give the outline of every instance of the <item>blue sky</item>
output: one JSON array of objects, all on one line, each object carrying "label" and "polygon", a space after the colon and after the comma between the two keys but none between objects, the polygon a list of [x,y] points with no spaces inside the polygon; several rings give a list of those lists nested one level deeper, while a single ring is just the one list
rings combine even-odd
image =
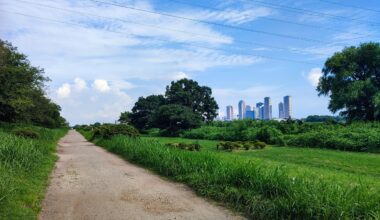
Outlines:
[{"label": "blue sky", "polygon": [[362,42],[379,41],[380,31],[380,2],[373,0],[360,1],[350,0],[345,1],[339,0],[237,0],[233,1],[145,0],[134,1],[122,0],[85,0],[81,1],[65,0],[0,0],[0,38],[10,41],[29,57],[32,64],[42,67],[53,82],[49,83],[48,96],[62,106],[62,113],[71,123],[112,122],[117,119],[121,111],[130,110],[138,97],[164,93],[165,87],[170,81],[186,77],[196,80],[201,84],[211,87],[221,110],[220,115],[224,116],[226,104],[236,106],[241,98],[251,105],[263,100],[265,96],[272,96],[274,115],[278,115],[277,105],[284,95],[293,95],[293,113],[296,118],[301,118],[311,114],[332,114],[327,110],[328,101],[327,97],[318,97],[315,89],[324,61],[335,52],[341,50],[346,46],[357,45]]}]

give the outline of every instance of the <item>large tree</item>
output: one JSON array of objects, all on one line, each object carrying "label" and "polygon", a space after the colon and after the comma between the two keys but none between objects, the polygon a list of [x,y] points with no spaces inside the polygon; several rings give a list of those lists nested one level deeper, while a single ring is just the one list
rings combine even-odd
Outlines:
[{"label": "large tree", "polygon": [[0,121],[31,123],[51,127],[55,127],[63,125],[65,121],[60,115],[60,107],[52,102],[44,95],[45,83],[50,80],[46,77],[45,78],[43,69],[32,66],[27,58],[24,54],[18,52],[16,47],[13,47],[10,43],[0,40]]},{"label": "large tree", "polygon": [[204,121],[208,122],[213,120],[217,115],[218,106],[215,100],[212,96],[212,92],[211,88],[204,86],[200,86],[196,81],[188,79],[182,79],[177,81],[173,81],[170,86],[167,86],[165,95],[169,104],[175,104],[182,105],[188,107],[193,110],[193,112],[201,116]]},{"label": "large tree", "polygon": [[369,121],[380,120],[380,43],[364,43],[357,47],[346,47],[343,51],[336,53],[326,61],[323,70],[323,74],[319,82],[317,89],[320,95],[330,96],[329,108],[333,113],[340,111],[340,114],[350,120],[364,120]]},{"label": "large tree", "polygon": [[160,95],[151,95],[144,98],[145,97],[140,97],[132,109],[132,113],[130,114],[129,115],[131,123],[137,128],[141,130],[152,128],[153,120],[152,116],[158,108],[166,103],[164,96]]},{"label": "large tree", "polygon": [[202,124],[202,117],[194,112],[191,108],[182,105],[174,104],[170,104],[168,105],[163,105],[157,110],[153,116],[154,118],[155,127],[159,128],[164,130],[164,135],[177,135],[179,130],[186,130],[198,127]]}]

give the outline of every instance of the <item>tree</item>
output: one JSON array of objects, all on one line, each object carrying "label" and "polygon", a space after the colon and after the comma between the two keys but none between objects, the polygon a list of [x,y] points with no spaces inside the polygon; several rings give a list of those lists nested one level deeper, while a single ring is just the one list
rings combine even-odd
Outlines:
[{"label": "tree", "polygon": [[52,102],[44,95],[45,83],[50,80],[44,76],[44,71],[43,69],[32,66],[27,58],[24,54],[18,52],[16,47],[13,47],[10,43],[0,40],[0,121],[13,122],[33,123],[39,125],[50,127],[57,127],[66,125],[66,121],[60,116],[60,107]]},{"label": "tree", "polygon": [[122,112],[119,117],[118,121],[123,124],[130,124],[131,122],[131,114],[133,113],[126,111],[128,112]]},{"label": "tree", "polygon": [[212,92],[211,88],[204,86],[200,86],[196,81],[188,79],[182,79],[175,82],[173,81],[170,86],[167,86],[165,95],[169,104],[176,104],[185,106],[190,108],[195,113],[201,116],[203,121],[210,122],[217,117],[218,106],[215,100],[212,96]]},{"label": "tree", "polygon": [[341,52],[336,53],[326,61],[323,70],[323,74],[319,82],[317,89],[319,95],[330,96],[329,109],[334,113],[340,111],[340,115],[347,118],[349,121],[356,120],[364,120],[369,121],[380,120],[380,43],[364,43],[357,47],[354,46],[346,48]]},{"label": "tree", "polygon": [[145,97],[140,97],[132,109],[132,113],[130,115],[130,120],[132,124],[133,125],[140,130],[142,130],[152,128],[153,120],[152,116],[158,108],[166,103],[164,96],[160,95],[151,95],[144,98]]},{"label": "tree", "polygon": [[154,115],[154,122],[156,127],[164,130],[166,135],[177,135],[178,131],[182,130],[186,130],[198,127],[202,124],[202,117],[194,112],[191,108],[182,105],[174,104],[170,104],[161,106]]}]

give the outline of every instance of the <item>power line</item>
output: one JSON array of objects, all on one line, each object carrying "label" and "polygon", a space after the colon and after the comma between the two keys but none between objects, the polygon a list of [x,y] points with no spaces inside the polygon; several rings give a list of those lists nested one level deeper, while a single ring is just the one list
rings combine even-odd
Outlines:
[{"label": "power line", "polygon": [[[87,16],[91,16],[105,19],[118,21],[121,22],[135,24],[161,30],[166,30],[180,33],[189,34],[192,36],[198,36],[207,38],[215,40],[215,36],[204,34],[175,29],[159,26],[147,24],[145,24],[133,21],[117,18],[106,17],[104,16],[86,13],[80,12],[73,10],[47,5],[38,3],[31,2],[23,0],[17,0],[21,2],[22,2],[36,6],[44,7],[52,9],[59,10],[71,13],[84,15]],[[276,46],[260,43],[249,41],[238,40],[234,39],[235,44],[236,43],[253,46],[253,45],[258,46],[266,47],[280,50],[287,51],[295,53],[303,53],[306,51],[293,48],[289,48]],[[315,53],[313,54],[320,55],[324,55],[324,53]]]},{"label": "power line", "polygon": [[[249,53],[245,52],[247,53],[234,54],[237,55],[246,55],[253,56],[257,58],[261,58],[266,59],[287,62],[299,63],[311,65],[320,65],[320,64],[304,61],[294,60],[285,58],[281,58],[263,55],[260,55],[252,53]],[[0,9],[0,11],[11,13],[19,15],[36,19],[51,22],[64,24],[68,25],[72,25],[79,26],[83,28],[90,29],[86,26],[84,26],[76,23],[60,21],[58,20],[45,18],[37,16],[16,12]],[[198,45],[181,42],[172,42],[167,40],[159,39],[155,39],[156,41],[160,41],[166,43],[173,43],[193,47],[210,50],[227,52],[230,53],[231,51],[224,49],[218,48],[214,48]],[[127,34],[136,37],[144,37],[131,33],[127,33],[109,30],[102,29],[103,31],[115,33],[125,35]]]},{"label": "power line", "polygon": [[349,4],[332,1],[326,0],[319,0],[319,1],[330,4],[346,7],[358,9],[368,11],[380,13],[380,10],[373,9],[359,6],[357,6]]},{"label": "power line", "polygon": [[260,4],[265,5],[266,7],[278,9],[282,9],[295,13],[302,13],[314,16],[319,16],[328,17],[332,19],[339,20],[345,22],[354,21],[358,21],[363,24],[371,24],[372,26],[376,26],[380,25],[380,23],[378,22],[369,21],[358,18],[347,17],[345,16],[334,15],[326,13],[320,12],[304,9],[288,6],[271,3],[261,1],[257,0],[244,0],[244,2],[248,2],[250,3],[254,2]]},{"label": "power line", "polygon": [[120,4],[111,2],[105,2],[97,0],[89,0],[97,3],[115,6],[128,9],[142,12],[152,14],[160,15],[173,18],[184,20],[192,21],[206,24],[218,26],[226,28],[255,33],[273,36],[278,37],[291,39],[311,42],[318,43],[329,43],[320,40],[308,38],[306,38],[290,35],[282,34],[271,32],[241,27],[233,25],[231,25],[220,23],[208,21],[193,18],[185,17],[177,15],[165,13],[153,11],[145,9],[137,8]]},{"label": "power line", "polygon": [[[344,31],[338,29],[325,27],[315,25],[307,24],[296,22],[280,19],[276,18],[262,17],[258,17],[259,19],[277,22],[282,23],[291,24],[306,27],[311,28],[322,29],[340,33]],[[217,11],[224,12],[224,10],[219,8],[211,7],[199,4],[191,3],[175,0],[166,0],[172,2],[179,4],[191,6],[205,9]],[[362,33],[354,32],[349,32],[350,34],[354,34],[363,36],[368,37],[368,35],[363,35]]]}]

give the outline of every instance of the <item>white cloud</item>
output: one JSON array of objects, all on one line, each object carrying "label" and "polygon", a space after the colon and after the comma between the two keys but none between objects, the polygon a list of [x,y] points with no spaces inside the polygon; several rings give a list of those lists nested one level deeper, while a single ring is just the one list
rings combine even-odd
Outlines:
[{"label": "white cloud", "polygon": [[[53,100],[55,100],[62,108],[62,115],[73,124],[80,123],[92,123],[97,121],[102,122],[114,122],[118,117],[121,112],[130,109],[133,103],[133,99],[121,89],[126,89],[125,85],[132,85],[128,82],[124,81],[124,86],[119,86],[122,85],[113,82],[110,84],[105,80],[94,80],[91,88],[83,87],[83,81],[85,84],[85,81],[77,77],[72,84],[68,83],[64,83],[56,92],[51,95]],[[83,88],[70,90],[76,87]],[[106,88],[107,92],[103,92]]]},{"label": "white cloud", "polygon": [[320,68],[314,68],[310,70],[307,76],[307,78],[310,84],[315,87],[318,86],[319,80],[322,75],[322,72]]},{"label": "white cloud", "polygon": [[81,91],[87,88],[87,84],[86,81],[85,81],[82,79],[77,77],[77,78],[74,79],[74,86],[75,90],[80,91]]},{"label": "white cloud", "polygon": [[107,81],[102,79],[97,79],[93,82],[92,87],[95,89],[101,92],[107,92],[111,90],[110,86],[109,86]]},{"label": "white cloud", "polygon": [[184,72],[179,71],[181,72],[176,72],[172,77],[171,75],[171,80],[178,80],[186,78],[190,78],[189,75]]},{"label": "white cloud", "polygon": [[57,93],[58,97],[61,98],[68,98],[70,96],[71,92],[71,88],[70,84],[66,83],[64,84],[60,87],[58,88]]}]

